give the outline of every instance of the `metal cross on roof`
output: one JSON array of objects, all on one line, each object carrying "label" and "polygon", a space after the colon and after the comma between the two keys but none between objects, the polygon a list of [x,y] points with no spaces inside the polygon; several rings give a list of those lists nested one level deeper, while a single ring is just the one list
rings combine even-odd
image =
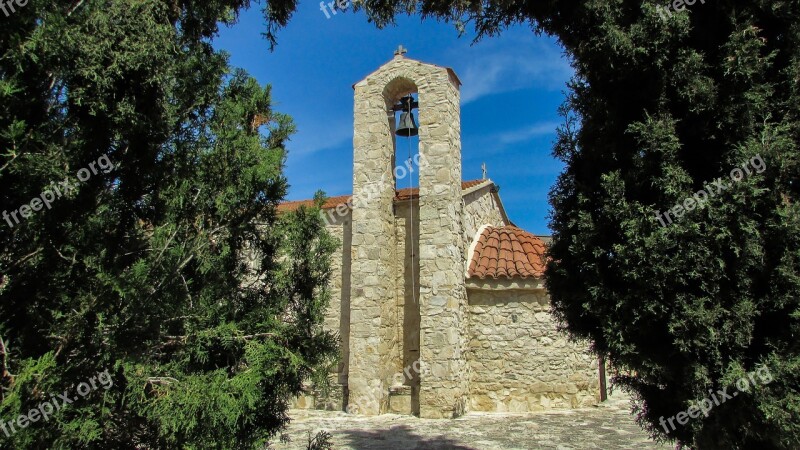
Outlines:
[{"label": "metal cross on roof", "polygon": [[407,53],[408,50],[406,49],[401,45],[399,45],[397,49],[397,50],[394,51],[394,55],[399,56],[397,55],[401,56]]}]

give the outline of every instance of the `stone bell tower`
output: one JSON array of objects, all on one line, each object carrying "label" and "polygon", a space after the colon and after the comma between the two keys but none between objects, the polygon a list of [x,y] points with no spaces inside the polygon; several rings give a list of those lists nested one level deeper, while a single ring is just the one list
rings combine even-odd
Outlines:
[{"label": "stone bell tower", "polygon": [[419,106],[419,281],[419,364],[419,415],[428,418],[450,418],[465,412],[469,376],[465,353],[467,345],[466,314],[467,298],[464,277],[465,260],[462,225],[460,114],[460,81],[451,69],[404,58],[402,46],[393,59],[354,85],[354,152],[349,373],[348,381],[349,405],[357,405],[358,412],[370,415],[386,413],[392,377],[404,371],[401,338],[395,330],[402,325],[397,312],[398,287],[397,274],[402,270],[404,254],[395,232],[395,116],[392,108],[402,96],[417,93]]}]

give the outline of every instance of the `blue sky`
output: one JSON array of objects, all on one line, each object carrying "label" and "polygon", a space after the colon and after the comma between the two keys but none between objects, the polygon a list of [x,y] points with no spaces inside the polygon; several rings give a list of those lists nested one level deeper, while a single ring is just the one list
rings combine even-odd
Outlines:
[{"label": "blue sky", "polygon": [[[536,35],[527,28],[517,27],[473,45],[471,32],[460,38],[453,25],[412,17],[400,17],[397,26],[379,30],[367,21],[363,13],[341,12],[327,19],[318,2],[301,2],[288,27],[278,32],[278,46],[271,52],[261,34],[264,28],[259,5],[243,13],[236,25],[222,30],[214,45],[228,52],[232,66],[243,68],[263,84],[271,84],[275,110],[292,116],[299,130],[290,140],[286,172],[290,185],[288,200],[311,198],[316,190],[322,189],[330,196],[350,194],[352,190],[353,85],[393,57],[393,52],[400,43],[409,50],[406,57],[453,68],[463,83],[461,91],[463,178],[467,180],[481,178],[481,164],[486,163],[489,177],[501,187],[500,195],[511,219],[520,227],[536,234],[549,234],[547,195],[563,165],[550,155],[556,127],[561,123],[556,109],[562,103],[567,82],[573,73],[562,51],[552,38]],[[398,138],[398,149],[406,145]],[[409,182],[400,180],[402,188]]]}]

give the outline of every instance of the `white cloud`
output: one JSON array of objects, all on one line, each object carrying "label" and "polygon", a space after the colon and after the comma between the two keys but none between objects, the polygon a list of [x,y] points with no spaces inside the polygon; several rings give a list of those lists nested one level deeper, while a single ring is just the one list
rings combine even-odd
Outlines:
[{"label": "white cloud", "polygon": [[[352,143],[353,135],[353,126],[351,121],[342,120],[337,123],[330,122],[324,123],[304,124],[299,122],[297,133],[291,136],[287,146],[290,158],[295,157],[304,157],[327,149],[344,145],[348,143]],[[300,122],[299,118],[294,119]]]},{"label": "white cloud", "polygon": [[515,130],[507,131],[499,133],[493,137],[494,141],[502,145],[509,145],[528,140],[535,137],[547,135],[556,135],[556,128],[561,124],[558,122],[541,122],[534,125]]},{"label": "white cloud", "polygon": [[568,61],[562,54],[562,50],[553,40],[535,36],[531,31],[525,35],[506,38],[488,39],[476,45],[468,61],[456,70],[463,84],[461,99],[463,105],[488,95],[519,90],[531,87],[537,87],[549,90],[560,90],[565,88],[565,84],[574,73]]},{"label": "white cloud", "polygon": [[531,141],[536,138],[544,136],[552,136],[553,140],[556,138],[556,128],[562,123],[555,121],[542,121],[536,123],[515,129],[500,131],[488,134],[483,134],[470,141],[464,141],[465,154],[472,154],[473,149],[480,149],[480,155],[487,155],[497,154],[503,152],[508,148],[520,143],[524,144]]}]

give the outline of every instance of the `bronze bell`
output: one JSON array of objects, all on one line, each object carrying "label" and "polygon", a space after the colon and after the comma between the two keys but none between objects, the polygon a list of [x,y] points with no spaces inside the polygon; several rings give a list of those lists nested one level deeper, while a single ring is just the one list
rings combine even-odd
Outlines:
[{"label": "bronze bell", "polygon": [[416,123],[414,117],[413,113],[409,111],[402,111],[400,117],[399,124],[396,131],[396,135],[405,137],[416,136],[418,135],[418,128]]}]

